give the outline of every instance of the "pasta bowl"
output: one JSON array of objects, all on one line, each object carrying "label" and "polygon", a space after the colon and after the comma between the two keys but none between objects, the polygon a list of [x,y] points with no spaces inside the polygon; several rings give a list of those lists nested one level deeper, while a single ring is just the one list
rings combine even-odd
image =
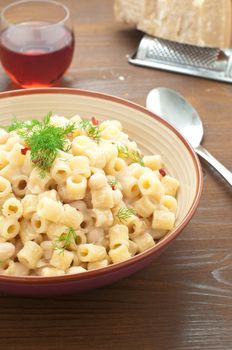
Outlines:
[{"label": "pasta bowl", "polygon": [[174,228],[153,247],[122,262],[116,263],[97,269],[80,273],[49,277],[39,276],[12,276],[0,275],[0,292],[18,295],[39,296],[52,296],[80,292],[112,283],[133,273],[143,268],[149,264],[162,253],[187,225],[197,208],[201,196],[203,179],[200,163],[194,151],[188,143],[174,127],[145,108],[129,101],[105,94],[75,89],[55,88],[49,89],[34,89],[6,92],[0,93],[0,111],[1,125],[10,124],[13,117],[24,120],[40,118],[50,111],[68,117],[78,113],[84,118],[95,117],[101,120],[119,120],[122,124],[125,131],[131,139],[135,140],[144,155],[155,154],[161,154],[168,172],[180,182],[180,188],[178,195],[178,206]]}]

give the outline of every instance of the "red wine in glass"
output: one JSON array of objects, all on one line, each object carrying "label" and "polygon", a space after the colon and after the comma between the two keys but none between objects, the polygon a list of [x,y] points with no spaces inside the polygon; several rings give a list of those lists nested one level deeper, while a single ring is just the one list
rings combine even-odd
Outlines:
[{"label": "red wine in glass", "polygon": [[74,49],[74,34],[70,29],[62,25],[50,25],[48,22],[35,22],[21,23],[15,26],[10,26],[2,31],[0,35],[0,59],[5,70],[11,79],[16,83],[23,87],[42,87],[51,86],[61,78],[69,66],[72,60]]}]

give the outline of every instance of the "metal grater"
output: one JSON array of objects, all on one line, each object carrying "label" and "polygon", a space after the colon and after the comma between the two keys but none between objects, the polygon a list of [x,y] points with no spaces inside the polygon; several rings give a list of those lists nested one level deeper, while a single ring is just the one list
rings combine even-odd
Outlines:
[{"label": "metal grater", "polygon": [[206,48],[185,44],[177,43],[172,41],[155,38],[145,35],[142,39],[136,52],[129,59],[130,63],[137,65],[166,70],[200,77],[222,81],[232,83],[232,49]]}]

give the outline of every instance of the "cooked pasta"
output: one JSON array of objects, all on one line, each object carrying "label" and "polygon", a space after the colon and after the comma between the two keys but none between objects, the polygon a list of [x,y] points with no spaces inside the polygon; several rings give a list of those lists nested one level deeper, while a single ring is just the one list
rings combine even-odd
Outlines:
[{"label": "cooked pasta", "polygon": [[175,225],[178,202],[176,198],[179,186],[179,181],[170,175],[164,167],[161,154],[142,156],[136,143],[130,140],[127,134],[123,131],[121,123],[115,120],[106,120],[100,123],[96,118],[88,120],[76,115],[69,119],[49,114],[41,121],[15,122],[4,130],[0,128],[0,274],[12,275],[48,277],[84,273],[89,270],[104,268],[115,263],[120,263],[155,246]]}]

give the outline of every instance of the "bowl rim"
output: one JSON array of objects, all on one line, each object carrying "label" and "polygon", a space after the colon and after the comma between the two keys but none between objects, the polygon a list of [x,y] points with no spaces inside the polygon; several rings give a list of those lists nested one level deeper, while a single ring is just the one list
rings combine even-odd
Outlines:
[{"label": "bowl rim", "polygon": [[167,236],[153,247],[143,252],[138,254],[123,262],[113,264],[99,269],[87,271],[83,273],[48,277],[40,276],[14,276],[0,275],[0,283],[4,282],[12,284],[32,285],[36,286],[39,285],[75,282],[98,277],[102,277],[116,271],[118,272],[123,269],[142,261],[150,257],[155,253],[159,253],[174,240],[187,225],[197,209],[203,189],[203,173],[199,159],[192,147],[185,138],[181,135],[179,131],[168,122],[142,106],[134,102],[109,94],[82,89],[58,87],[53,87],[51,88],[36,88],[21,90],[15,90],[0,92],[0,99],[20,96],[38,94],[68,94],[84,96],[97,98],[117,103],[144,113],[152,118],[157,120],[175,134],[184,145],[188,151],[191,157],[195,167],[197,184],[194,200],[184,220],[179,225],[175,227],[172,233]]}]

